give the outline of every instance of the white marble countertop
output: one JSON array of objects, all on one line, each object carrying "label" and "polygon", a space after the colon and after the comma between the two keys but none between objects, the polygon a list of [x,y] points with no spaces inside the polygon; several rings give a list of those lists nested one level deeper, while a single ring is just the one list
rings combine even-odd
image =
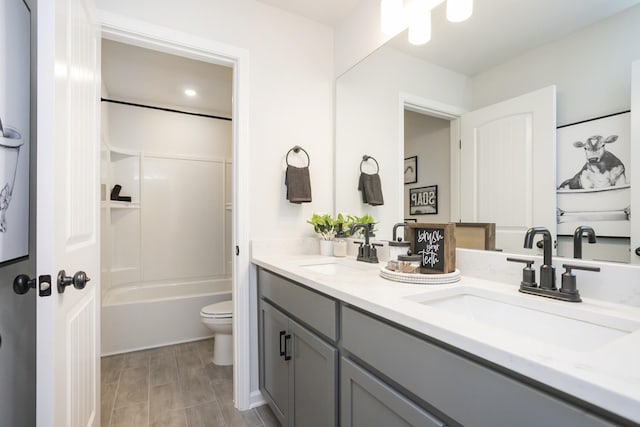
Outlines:
[{"label": "white marble countertop", "polygon": [[[583,297],[583,303],[571,303],[518,293],[517,286],[462,275],[460,282],[446,285],[416,285],[393,282],[379,277],[380,264],[357,262],[352,258],[323,257],[318,255],[253,255],[253,263],[323,293],[453,346],[629,419],[640,423],[640,308]],[[551,307],[581,318],[617,318],[624,327],[634,331],[600,345],[570,350],[560,343],[538,338],[526,332],[527,328],[536,329],[536,324],[524,325],[525,333],[517,333],[510,329],[471,320],[418,302],[457,290],[464,291],[489,291],[506,299],[514,299],[525,302],[531,307]],[[344,273],[332,275],[311,271],[306,264],[340,263],[347,267]],[[535,332],[539,334],[554,334],[553,330]]]}]

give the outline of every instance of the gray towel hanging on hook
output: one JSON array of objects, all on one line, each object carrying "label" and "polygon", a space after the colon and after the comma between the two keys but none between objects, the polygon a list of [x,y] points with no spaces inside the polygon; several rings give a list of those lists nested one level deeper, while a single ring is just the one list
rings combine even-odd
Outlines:
[{"label": "gray towel hanging on hook", "polygon": [[[285,184],[287,188],[287,192],[286,197],[289,202],[298,204],[311,202],[312,200],[309,168],[310,160],[308,153],[303,148],[296,146],[289,150],[286,156],[287,166],[285,177]],[[288,161],[288,156],[292,151],[298,153],[300,150],[304,152],[307,157],[307,166],[303,167],[298,167],[290,165]]]},{"label": "gray towel hanging on hook", "polygon": [[[360,167],[360,174],[358,188],[362,193],[362,199],[364,203],[374,206],[384,205],[384,201],[381,186],[381,180],[379,174],[379,165],[375,158],[364,154]],[[368,174],[362,171],[362,164],[368,160],[374,160],[377,169],[375,174]]]}]

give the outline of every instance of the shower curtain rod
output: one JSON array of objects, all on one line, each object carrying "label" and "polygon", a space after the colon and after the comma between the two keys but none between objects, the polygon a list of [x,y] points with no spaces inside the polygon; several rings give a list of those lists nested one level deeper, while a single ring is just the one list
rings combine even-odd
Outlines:
[{"label": "shower curtain rod", "polygon": [[152,109],[170,112],[190,115],[222,120],[228,121],[232,121],[232,119],[226,117],[211,115],[200,113],[196,113],[167,108],[148,105],[128,102],[124,101],[114,100],[105,98],[101,98],[101,102],[108,102],[118,104]]}]

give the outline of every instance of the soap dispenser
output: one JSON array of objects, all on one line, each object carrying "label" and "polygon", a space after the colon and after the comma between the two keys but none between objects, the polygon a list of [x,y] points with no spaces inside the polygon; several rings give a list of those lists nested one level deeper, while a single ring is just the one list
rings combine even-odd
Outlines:
[{"label": "soap dispenser", "polygon": [[346,234],[343,230],[343,225],[338,223],[338,230],[334,238],[333,243],[333,255],[336,257],[347,257],[347,249]]},{"label": "soap dispenser", "polygon": [[400,227],[405,227],[408,225],[404,223],[398,223],[393,226],[393,230],[392,239],[388,244],[389,248],[389,260],[397,260],[399,256],[406,256],[408,251],[410,247],[410,243],[406,241],[403,241],[402,237],[397,237],[397,229]]}]

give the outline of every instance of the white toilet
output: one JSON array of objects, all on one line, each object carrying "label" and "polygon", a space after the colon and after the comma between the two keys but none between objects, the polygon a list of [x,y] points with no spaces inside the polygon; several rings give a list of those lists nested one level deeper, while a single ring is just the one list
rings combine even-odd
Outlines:
[{"label": "white toilet", "polygon": [[232,327],[233,305],[232,300],[228,300],[208,305],[201,309],[200,316],[204,325],[214,332],[214,345],[213,364],[218,365],[225,366],[233,364],[233,350]]}]

